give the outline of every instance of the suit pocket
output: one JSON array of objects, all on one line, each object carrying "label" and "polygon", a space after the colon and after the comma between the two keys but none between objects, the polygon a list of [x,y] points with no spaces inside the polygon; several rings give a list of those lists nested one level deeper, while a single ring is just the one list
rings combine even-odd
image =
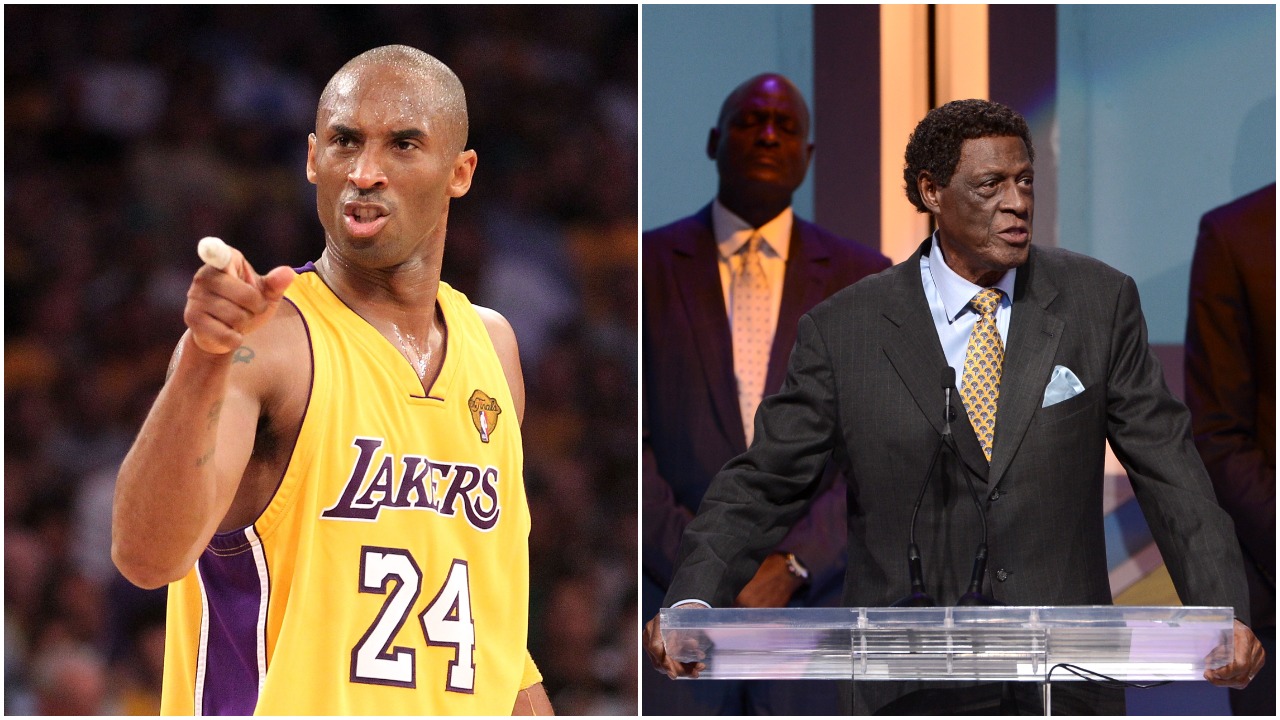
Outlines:
[{"label": "suit pocket", "polygon": [[1034,418],[1035,422],[1042,427],[1069,419],[1096,406],[1101,393],[1101,385],[1095,385],[1068,399],[1050,406],[1038,409]]}]

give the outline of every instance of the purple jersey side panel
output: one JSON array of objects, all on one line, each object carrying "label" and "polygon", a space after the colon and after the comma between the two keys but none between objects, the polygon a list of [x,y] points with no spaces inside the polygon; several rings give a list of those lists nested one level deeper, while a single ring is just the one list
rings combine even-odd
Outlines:
[{"label": "purple jersey side panel", "polygon": [[204,685],[195,693],[202,701],[198,711],[206,715],[252,715],[257,703],[261,673],[265,673],[263,622],[268,586],[265,563],[261,562],[261,546],[249,528],[214,536],[198,563],[206,599],[208,632],[205,651]]}]

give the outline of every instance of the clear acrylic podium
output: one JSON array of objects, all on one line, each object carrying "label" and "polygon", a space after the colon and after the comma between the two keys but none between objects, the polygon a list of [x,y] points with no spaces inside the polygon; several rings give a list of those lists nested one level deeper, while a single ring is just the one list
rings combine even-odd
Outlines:
[{"label": "clear acrylic podium", "polygon": [[[1065,663],[1117,679],[1131,681],[1202,680],[1205,668],[1225,666],[1232,654],[1233,612],[1229,607],[1147,607],[1127,606],[997,607],[716,609],[696,608],[662,609],[660,618],[667,655],[681,662],[702,661],[706,666],[701,679],[798,679],[1027,681],[1042,683],[1048,713],[1050,669]],[[1058,668],[1050,679],[1076,682],[1083,678]]]}]

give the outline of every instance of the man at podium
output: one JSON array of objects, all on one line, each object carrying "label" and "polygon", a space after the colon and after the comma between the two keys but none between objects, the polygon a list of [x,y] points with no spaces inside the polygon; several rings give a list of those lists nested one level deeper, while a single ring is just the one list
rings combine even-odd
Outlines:
[{"label": "man at podium", "polygon": [[[1220,508],[1190,436],[1188,411],[1170,392],[1152,354],[1134,280],[1096,260],[1059,249],[1033,246],[1034,150],[1025,120],[1008,106],[968,99],[931,110],[915,129],[907,145],[904,175],[908,199],[938,227],[906,261],[841,291],[802,317],[783,388],[759,406],[752,445],[717,474],[684,537],[665,605],[691,602],[725,608],[803,509],[829,456],[843,468],[848,481],[848,567],[842,595],[847,606],[890,606],[904,598],[954,605],[959,600],[1020,605],[1110,605],[1101,498],[1105,445],[1109,441],[1129,477],[1183,604],[1235,608],[1234,659],[1205,677],[1215,684],[1242,688],[1264,664],[1264,653],[1250,629],[1243,564],[1230,519]],[[848,709],[855,713],[1041,713],[1039,689],[1032,683],[849,682]],[[1124,692],[1088,683],[1070,683],[1054,690],[1054,711],[1070,714],[1124,714]],[[658,669],[672,676],[696,674],[700,668],[666,658],[657,616],[646,627],[646,648]]]}]

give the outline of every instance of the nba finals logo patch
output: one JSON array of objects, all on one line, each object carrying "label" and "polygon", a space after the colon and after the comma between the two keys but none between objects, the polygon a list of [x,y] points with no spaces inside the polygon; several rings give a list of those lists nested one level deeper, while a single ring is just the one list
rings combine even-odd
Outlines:
[{"label": "nba finals logo patch", "polygon": [[482,442],[488,443],[502,410],[495,399],[490,397],[482,391],[478,389],[473,392],[468,404],[473,423],[480,435]]}]

